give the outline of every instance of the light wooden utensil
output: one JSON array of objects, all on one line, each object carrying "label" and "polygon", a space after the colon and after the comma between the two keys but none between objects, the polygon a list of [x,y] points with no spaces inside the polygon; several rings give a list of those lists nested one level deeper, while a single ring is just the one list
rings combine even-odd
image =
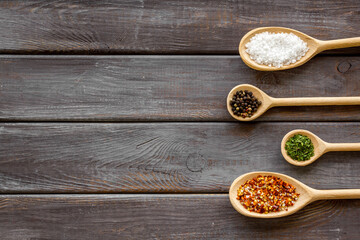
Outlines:
[{"label": "light wooden utensil", "polygon": [[[293,165],[300,166],[305,166],[311,164],[324,154],[324,153],[334,151],[360,151],[360,143],[329,143],[324,141],[310,131],[299,129],[290,132],[286,134],[282,140],[281,145],[281,150],[282,154],[286,161]],[[308,136],[312,142],[314,146],[314,156],[308,160],[304,161],[297,161],[292,159],[287,153],[285,149],[285,144],[288,140],[288,139],[292,137],[297,134]]]},{"label": "light wooden utensil", "polygon": [[[245,64],[254,69],[262,71],[275,71],[288,69],[300,66],[302,65],[319,53],[326,50],[342,48],[355,47],[360,46],[360,37],[351,38],[334,40],[324,41],[313,38],[301,32],[292,29],[280,27],[265,27],[254,29],[247,33],[241,40],[239,46],[239,52],[241,57]],[[252,37],[257,34],[262,32],[281,33],[292,33],[296,35],[300,38],[307,43],[309,49],[305,56],[293,64],[288,65],[278,68],[259,64],[250,58],[249,54],[245,52],[246,48],[245,45],[249,42]]]},{"label": "light wooden utensil", "polygon": [[[273,107],[286,106],[311,106],[334,105],[360,105],[360,97],[314,97],[292,98],[274,98],[269,96],[258,88],[252,85],[247,84],[243,84],[235,87],[229,92],[227,99],[227,109],[231,116],[236,119],[240,121],[250,121],[256,119],[264,113],[269,109]],[[230,102],[233,96],[236,92],[241,90],[246,90],[251,91],[256,98],[262,103],[252,117],[241,118],[241,116],[237,116],[232,112],[232,108]]]},{"label": "light wooden utensil", "polygon": [[[296,212],[304,207],[310,203],[318,200],[341,199],[360,199],[360,189],[353,189],[331,190],[317,190],[310,187],[293,178],[283,174],[271,172],[252,172],[242,175],[235,179],[231,186],[229,191],[229,195],[230,201],[233,207],[240,213],[244,215],[249,217],[262,218],[275,218],[287,216],[292,214]],[[289,207],[287,212],[286,210],[272,213],[264,214],[259,213],[251,212],[241,205],[240,201],[236,199],[237,197],[237,191],[242,184],[258,175],[269,176],[269,175],[278,177],[296,187],[296,192],[300,194],[298,199],[293,206]]]}]

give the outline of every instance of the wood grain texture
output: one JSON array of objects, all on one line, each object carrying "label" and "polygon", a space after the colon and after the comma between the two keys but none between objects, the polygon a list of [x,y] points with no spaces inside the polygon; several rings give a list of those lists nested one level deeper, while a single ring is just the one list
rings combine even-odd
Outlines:
[{"label": "wood grain texture", "polygon": [[[360,7],[357,0],[331,0],[324,2],[306,0],[286,1],[288,0],[268,1],[256,0],[232,1],[202,0],[198,1],[186,0],[157,1],[149,0],[124,1],[120,0],[92,1],[66,1],[62,0],[40,1],[35,0],[27,1],[20,0],[16,1],[2,1],[0,5],[0,52],[5,53],[29,52],[86,53],[168,53],[237,54],[237,47],[242,36],[253,28],[269,26],[281,26],[295,29],[322,40],[353,37],[359,36],[360,28]],[[360,53],[360,47],[344,51],[348,53]]]},{"label": "wood grain texture", "polygon": [[297,167],[286,162],[281,155],[280,144],[284,135],[291,130],[302,128],[311,131],[324,140],[330,142],[360,142],[359,123],[214,123],[111,123],[107,124],[89,123],[1,123],[0,128],[0,192],[5,193],[147,193],[169,192],[184,193],[227,192],[232,181],[242,174],[253,171],[269,171],[283,173],[300,180],[311,187],[320,189],[359,188],[360,152],[327,153],[314,163],[306,167]]},{"label": "wood grain texture", "polygon": [[[360,64],[360,57],[317,57],[304,66],[286,71],[268,73],[255,71],[247,67],[238,56],[58,56],[9,56],[3,55],[0,59],[0,120],[5,121],[151,121],[235,121],[226,110],[226,96],[234,86],[244,83],[255,85],[273,97],[326,97],[359,96],[360,88],[359,74]],[[327,107],[282,107],[271,109],[256,121],[360,121],[360,106],[329,106]]]},{"label": "wood grain texture", "polygon": [[358,239],[360,225],[358,219],[360,212],[360,200],[343,200],[321,201],[313,203],[292,216],[278,219],[256,219],[244,217],[236,212],[231,206],[227,194],[201,195],[118,195],[0,195],[0,238],[5,240],[32,239],[164,239],[296,239]]}]

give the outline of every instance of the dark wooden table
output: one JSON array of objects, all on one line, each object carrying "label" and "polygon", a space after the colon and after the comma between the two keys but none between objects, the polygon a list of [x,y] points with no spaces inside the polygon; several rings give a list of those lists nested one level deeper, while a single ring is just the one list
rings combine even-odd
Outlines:
[{"label": "dark wooden table", "polygon": [[360,5],[357,0],[297,1],[280,0],[272,1],[251,0],[237,1],[198,0],[146,1],[57,1],[0,1],[0,130],[0,239],[261,239],[358,239],[360,235],[360,200],[317,201],[290,217],[268,220],[250,219],[239,214],[231,207],[227,193],[230,184],[237,176],[250,171],[263,170],[284,173],[297,178],[312,187],[320,189],[345,188],[360,188],[360,154],[355,152],[329,153],[310,166],[302,168],[289,165],[280,154],[280,141],[288,131],[298,128],[309,129],[328,142],[360,142],[360,106],[314,107],[288,107],[272,109],[252,124],[235,122],[226,111],[225,99],[229,90],[242,82],[256,85],[273,97],[330,96],[360,96],[360,47],[326,52],[299,68],[278,72],[259,72],[246,67],[236,52],[241,36],[253,28],[267,26],[281,26],[293,28],[323,40],[360,36]]}]

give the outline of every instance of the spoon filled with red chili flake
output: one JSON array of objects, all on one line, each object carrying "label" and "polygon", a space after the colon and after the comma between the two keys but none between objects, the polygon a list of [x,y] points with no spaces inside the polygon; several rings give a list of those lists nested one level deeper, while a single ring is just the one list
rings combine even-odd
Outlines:
[{"label": "spoon filled with red chili flake", "polygon": [[232,206],[240,213],[248,217],[265,218],[276,218],[291,215],[304,207],[310,203],[318,200],[337,199],[360,199],[360,189],[323,190],[317,190],[312,188],[289,176],[283,174],[271,172],[252,172],[240,176],[234,180],[229,190],[229,196]]},{"label": "spoon filled with red chili flake", "polygon": [[240,202],[248,211],[253,212],[267,214],[270,212],[276,212],[285,210],[287,211],[289,206],[293,206],[299,195],[295,190],[297,189],[292,185],[284,181],[277,177],[273,176],[265,176],[259,175],[252,179],[247,181],[241,185],[237,192],[237,198]]}]

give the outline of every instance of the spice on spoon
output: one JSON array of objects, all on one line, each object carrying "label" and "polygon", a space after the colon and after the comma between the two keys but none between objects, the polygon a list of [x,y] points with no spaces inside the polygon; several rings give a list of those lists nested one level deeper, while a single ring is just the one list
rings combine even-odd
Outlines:
[{"label": "spice on spoon", "polygon": [[292,33],[279,33],[263,32],[257,34],[251,38],[249,42],[245,45],[246,51],[249,55],[252,60],[259,64],[266,65],[270,67],[274,67],[279,68],[283,66],[292,64],[301,59],[306,54],[309,49],[306,42],[296,35]]},{"label": "spice on spoon", "polygon": [[288,140],[285,144],[285,149],[287,152],[288,156],[290,156],[293,160],[300,161],[304,161],[308,160],[312,157],[314,156],[314,146],[311,140],[311,139],[306,136],[300,134],[296,134]]},{"label": "spice on spoon", "polygon": [[275,176],[265,176],[259,175],[252,179],[247,181],[242,185],[240,187],[237,192],[237,198],[240,202],[248,211],[253,212],[266,214],[272,212],[278,212],[284,210],[288,211],[288,207],[293,206],[295,202],[298,198],[300,194],[296,192],[296,188],[292,185]]},{"label": "spice on spoon", "polygon": [[230,104],[232,109],[232,111],[236,116],[240,116],[243,118],[250,117],[255,113],[262,102],[257,99],[253,94],[251,91],[245,90],[241,90],[236,92],[233,96],[232,100],[230,100]]}]

